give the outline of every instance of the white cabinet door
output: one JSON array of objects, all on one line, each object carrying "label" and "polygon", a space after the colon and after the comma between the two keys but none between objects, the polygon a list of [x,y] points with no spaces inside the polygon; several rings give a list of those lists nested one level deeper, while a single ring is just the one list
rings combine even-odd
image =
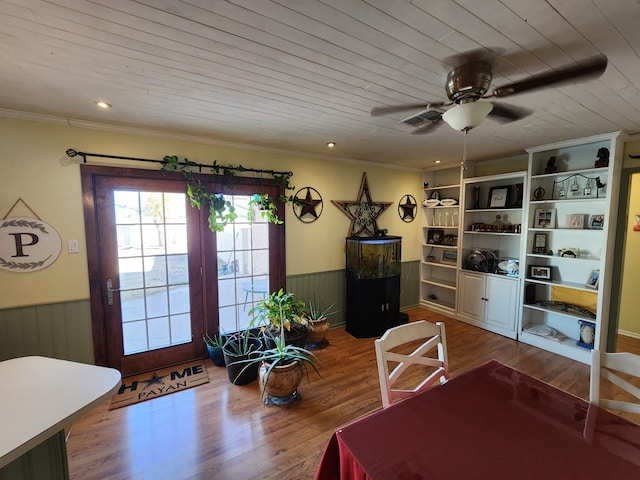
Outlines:
[{"label": "white cabinet door", "polygon": [[517,308],[519,291],[517,279],[476,273],[467,271],[460,271],[459,283],[458,318],[463,321],[502,335],[512,338],[516,338]]},{"label": "white cabinet door", "polygon": [[458,312],[461,316],[481,322],[484,316],[485,303],[485,282],[486,276],[464,271],[460,271],[459,287],[459,307]]},{"label": "white cabinet door", "polygon": [[516,320],[518,300],[518,282],[512,279],[492,276],[487,278],[487,282],[485,294],[486,302],[485,316],[484,321],[493,326],[511,331],[515,334],[516,328]]}]

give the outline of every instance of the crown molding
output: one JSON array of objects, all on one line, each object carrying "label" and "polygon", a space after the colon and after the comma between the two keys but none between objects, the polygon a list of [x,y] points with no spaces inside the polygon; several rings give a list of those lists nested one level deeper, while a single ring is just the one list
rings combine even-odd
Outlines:
[{"label": "crown molding", "polygon": [[359,159],[331,156],[300,151],[283,149],[258,145],[233,142],[198,136],[124,125],[110,124],[74,118],[0,108],[0,117],[64,125],[80,128],[91,129],[124,134],[166,139],[183,142],[200,144],[266,153],[306,158],[331,162],[353,164],[379,168],[391,169],[399,171],[419,172],[423,169],[394,165],[390,165]]}]

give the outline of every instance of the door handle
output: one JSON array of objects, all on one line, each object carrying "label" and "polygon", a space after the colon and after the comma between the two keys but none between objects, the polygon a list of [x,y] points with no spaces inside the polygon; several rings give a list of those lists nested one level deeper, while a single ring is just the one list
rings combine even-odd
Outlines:
[{"label": "door handle", "polygon": [[113,292],[116,292],[121,290],[117,288],[113,288],[113,283],[111,278],[108,278],[106,282],[107,292],[107,305],[112,306],[114,302],[113,296]]}]

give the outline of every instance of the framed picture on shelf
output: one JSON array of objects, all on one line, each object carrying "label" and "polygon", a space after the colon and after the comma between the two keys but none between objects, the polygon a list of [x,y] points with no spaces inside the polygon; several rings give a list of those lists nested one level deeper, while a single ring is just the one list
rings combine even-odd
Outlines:
[{"label": "framed picture on shelf", "polygon": [[556,224],[556,209],[536,209],[535,212],[533,228],[555,228]]},{"label": "framed picture on shelf", "polygon": [[501,186],[497,187],[490,187],[488,206],[490,208],[503,208],[507,207],[510,188],[509,186]]},{"label": "framed picture on shelf", "polygon": [[430,229],[428,232],[427,244],[435,244],[440,245],[443,243],[444,239],[444,230],[440,229]]},{"label": "framed picture on shelf", "polygon": [[589,224],[589,228],[594,229],[603,229],[604,223],[604,215],[591,215]]},{"label": "framed picture on shelf", "polygon": [[547,234],[543,233],[535,233],[534,238],[532,251],[533,253],[546,254],[547,252]]},{"label": "framed picture on shelf", "polygon": [[546,280],[551,280],[551,267],[547,266],[530,265],[529,270],[529,277],[533,279]]},{"label": "framed picture on shelf", "polygon": [[585,225],[585,214],[568,214],[566,222],[566,228],[571,229],[583,229]]},{"label": "framed picture on shelf", "polygon": [[586,281],[585,285],[590,288],[594,289],[598,289],[599,277],[599,269],[595,269],[590,272],[590,273]]},{"label": "framed picture on shelf", "polygon": [[457,250],[451,249],[444,249],[442,252],[442,257],[441,261],[444,263],[448,263],[455,264],[457,263]]}]

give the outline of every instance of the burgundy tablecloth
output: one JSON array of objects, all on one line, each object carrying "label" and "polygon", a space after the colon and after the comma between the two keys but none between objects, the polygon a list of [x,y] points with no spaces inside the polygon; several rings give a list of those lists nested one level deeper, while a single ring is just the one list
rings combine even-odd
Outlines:
[{"label": "burgundy tablecloth", "polygon": [[363,418],[335,432],[327,445],[316,476],[316,480],[352,479],[391,480],[443,480],[447,479],[476,480],[519,480],[564,479],[589,480],[640,479],[640,427],[597,407],[498,362],[493,361],[452,379],[447,384],[437,386]]}]

